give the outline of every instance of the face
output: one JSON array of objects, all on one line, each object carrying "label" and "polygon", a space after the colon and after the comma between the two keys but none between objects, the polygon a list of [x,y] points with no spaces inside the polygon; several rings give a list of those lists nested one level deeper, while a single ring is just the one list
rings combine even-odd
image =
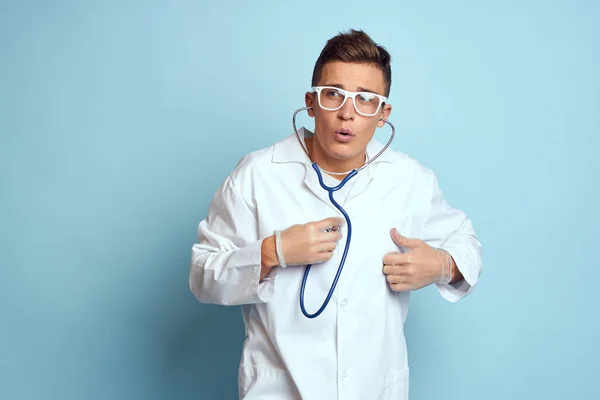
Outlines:
[{"label": "face", "polygon": [[[364,116],[356,112],[352,101],[349,97],[340,110],[332,111],[326,110],[320,107],[316,93],[306,93],[306,105],[313,108],[309,112],[310,116],[315,118],[315,138],[311,143],[313,160],[324,168],[345,169],[359,168],[364,162],[364,156],[367,145],[374,135],[376,128],[385,125],[381,118],[387,119],[393,108],[387,103],[383,105],[375,116]],[[320,80],[315,86],[332,86],[353,92],[364,91],[371,92],[381,95],[385,95],[385,85],[384,74],[376,65],[368,64],[337,62],[331,62],[324,65]]]}]

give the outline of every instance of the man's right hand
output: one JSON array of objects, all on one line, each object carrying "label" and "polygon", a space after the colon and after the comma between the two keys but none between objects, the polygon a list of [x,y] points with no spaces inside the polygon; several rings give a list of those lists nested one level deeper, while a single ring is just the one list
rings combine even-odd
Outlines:
[{"label": "man's right hand", "polygon": [[[335,228],[342,226],[346,220],[339,217],[332,217],[318,221],[294,225],[281,232],[281,243],[283,262],[288,265],[303,265],[320,263],[328,260],[332,257],[338,241],[342,238],[341,230]],[[261,261],[262,265],[261,274],[261,280],[266,276],[271,269],[279,264],[277,257],[275,242],[275,235],[266,238],[263,242],[261,252]],[[332,229],[333,231],[327,232]]]}]

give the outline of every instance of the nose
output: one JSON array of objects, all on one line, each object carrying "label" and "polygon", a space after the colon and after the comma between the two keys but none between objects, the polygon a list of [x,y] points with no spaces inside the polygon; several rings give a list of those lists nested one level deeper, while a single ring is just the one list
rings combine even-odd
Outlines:
[{"label": "nose", "polygon": [[356,114],[354,107],[352,98],[348,97],[345,100],[344,104],[342,106],[338,111],[338,118],[339,118],[345,121],[354,119]]}]

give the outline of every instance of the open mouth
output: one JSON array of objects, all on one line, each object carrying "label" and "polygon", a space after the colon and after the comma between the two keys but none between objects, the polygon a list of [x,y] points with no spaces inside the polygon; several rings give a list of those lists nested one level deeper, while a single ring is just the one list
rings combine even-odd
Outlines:
[{"label": "open mouth", "polygon": [[354,136],[353,132],[349,129],[338,129],[340,130],[336,130],[336,134],[346,137],[352,137]]},{"label": "open mouth", "polygon": [[351,142],[354,138],[355,136],[351,130],[347,129],[340,129],[335,131],[335,139],[339,142],[343,143],[347,143]]}]

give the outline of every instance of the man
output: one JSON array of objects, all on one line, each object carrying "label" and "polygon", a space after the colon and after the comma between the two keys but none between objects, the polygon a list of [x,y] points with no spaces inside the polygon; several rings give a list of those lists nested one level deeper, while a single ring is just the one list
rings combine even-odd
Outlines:
[{"label": "man", "polygon": [[[311,315],[322,306],[338,270],[350,227],[324,191],[311,164],[317,163],[327,185],[334,186],[350,171],[361,167],[384,147],[373,138],[376,127],[383,127],[393,108],[386,102],[391,86],[390,55],[361,31],[353,31],[330,38],[315,65],[311,91],[304,96],[310,117],[315,119],[315,134],[302,128],[299,141],[293,134],[269,147],[246,155],[212,198],[207,218],[198,225],[199,243],[193,245],[189,287],[200,302],[227,305],[242,305],[246,334],[239,371],[239,395],[245,399],[408,399],[408,370],[404,330],[410,291],[434,284],[445,299],[454,303],[471,292],[481,272],[481,248],[468,217],[445,202],[434,174],[404,154],[388,149],[352,178],[333,196],[345,209],[351,221],[351,245],[335,290],[323,312],[317,318],[307,318],[300,309],[299,295],[306,265],[312,264],[302,304]],[[353,92],[362,92],[352,99]]]}]

